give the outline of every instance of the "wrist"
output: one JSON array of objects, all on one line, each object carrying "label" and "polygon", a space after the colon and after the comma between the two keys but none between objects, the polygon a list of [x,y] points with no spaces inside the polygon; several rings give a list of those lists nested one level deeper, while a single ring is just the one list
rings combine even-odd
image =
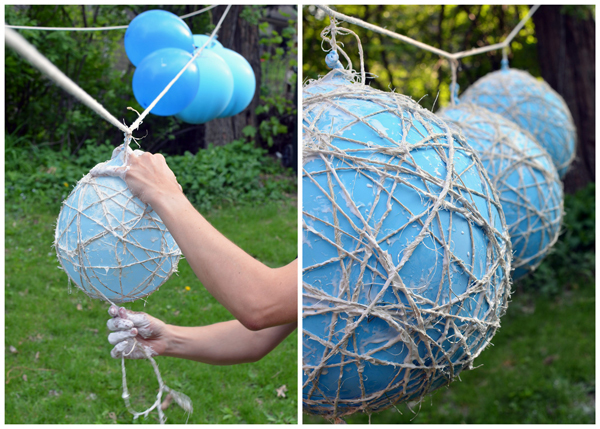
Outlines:
[{"label": "wrist", "polygon": [[189,203],[183,192],[179,191],[172,193],[164,193],[157,191],[145,195],[145,202],[152,207],[153,210],[163,219],[168,216],[169,212],[172,210],[178,211],[178,207],[182,204]]},{"label": "wrist", "polygon": [[178,357],[181,346],[181,339],[178,333],[178,326],[166,324],[164,328],[164,334],[163,334],[165,349],[161,355],[166,356],[174,357]]}]

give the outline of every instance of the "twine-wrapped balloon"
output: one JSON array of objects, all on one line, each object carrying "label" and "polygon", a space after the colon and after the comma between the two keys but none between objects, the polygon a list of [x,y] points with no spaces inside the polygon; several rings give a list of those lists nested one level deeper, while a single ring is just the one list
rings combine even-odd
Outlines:
[{"label": "twine-wrapped balloon", "polygon": [[575,156],[576,142],[576,131],[571,114],[563,98],[545,82],[535,78],[525,71],[509,68],[505,61],[502,69],[484,76],[467,89],[461,98],[464,102],[469,102],[483,107],[512,121],[531,134],[550,154],[561,178],[565,175]]},{"label": "twine-wrapped balloon", "polygon": [[512,122],[484,108],[470,103],[460,102],[459,104],[445,108],[439,114],[442,119],[451,121],[461,128],[468,142],[478,154],[497,192],[504,211],[511,239],[514,258],[513,263],[513,281],[535,269],[547,254],[558,238],[563,212],[563,187],[552,160],[548,154],[531,135]]},{"label": "twine-wrapped balloon", "polygon": [[371,413],[404,401],[418,400],[427,393],[451,382],[462,370],[472,368],[472,362],[488,344],[498,328],[509,299],[510,241],[499,201],[494,194],[484,168],[459,133],[452,131],[446,123],[404,95],[380,92],[362,84],[344,81],[344,71],[338,70],[304,87],[303,110],[303,401],[304,411],[334,418],[360,411]]},{"label": "twine-wrapped balloon", "polygon": [[[58,218],[55,233],[55,246],[60,264],[69,277],[84,293],[93,298],[108,300],[114,303],[130,302],[148,295],[156,290],[176,271],[181,252],[175,241],[157,214],[151,208],[132,195],[124,180],[119,177],[98,177],[88,174],[81,179],[63,204]],[[112,168],[125,165],[124,158],[128,153],[122,146],[114,150],[112,159],[102,166]]]}]

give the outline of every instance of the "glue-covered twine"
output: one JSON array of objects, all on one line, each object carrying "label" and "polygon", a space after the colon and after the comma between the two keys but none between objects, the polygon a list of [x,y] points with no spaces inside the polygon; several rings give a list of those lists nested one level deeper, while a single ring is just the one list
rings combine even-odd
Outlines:
[{"label": "glue-covered twine", "polygon": [[[422,398],[441,377],[449,384],[461,368],[469,368],[499,327],[500,316],[505,313],[510,293],[510,240],[498,200],[479,160],[461,136],[436,117],[405,96],[378,91],[363,85],[349,83],[324,93],[304,95],[303,150],[304,163],[320,159],[323,163],[323,171],[303,171],[303,177],[317,188],[331,208],[332,224],[320,220],[315,213],[303,212],[303,229],[337,249],[337,255],[304,268],[304,274],[331,264],[341,264],[342,274],[336,294],[331,295],[303,281],[303,315],[331,314],[331,325],[324,338],[305,330],[302,336],[325,347],[323,358],[315,366],[303,362],[304,390],[312,383],[302,402],[310,411],[334,419],[359,411],[368,413],[386,408],[419,392]],[[399,273],[426,238],[439,247],[443,260],[432,262],[433,267],[443,271],[449,290],[443,291],[443,284],[439,285],[436,300],[423,296],[422,290],[433,287],[427,279],[419,285],[407,284]],[[363,365],[366,362],[405,370],[402,379],[393,378],[385,389],[367,394],[363,370],[358,370],[360,397],[349,399],[339,395],[345,365]],[[466,231],[474,244],[474,224],[484,234],[489,243],[478,260],[485,260],[483,273],[475,275],[474,258],[464,261],[456,255],[452,240],[454,215],[469,221]],[[358,123],[389,143],[389,147],[379,147],[352,138],[336,129],[324,131],[316,128],[319,116],[334,110],[347,119],[346,123],[335,123],[344,130]],[[373,181],[374,195],[370,211],[361,212],[352,198],[353,188],[345,185],[337,172],[355,169],[356,174]],[[358,325],[375,317],[385,321],[390,328],[388,336],[379,338],[380,345],[364,353],[355,343],[350,351],[348,343],[357,341],[355,334]],[[402,140],[397,142],[371,123],[369,118],[377,116],[377,107],[383,113],[396,115],[402,131]],[[384,243],[412,225],[418,229],[415,239],[403,248],[397,265],[385,248]],[[455,152],[472,160],[471,170],[480,177],[481,189],[475,189],[466,185],[454,166]],[[439,176],[423,169],[412,156],[428,149],[445,164],[446,176]],[[392,201],[408,213],[409,222],[383,234],[381,230],[385,218],[391,214]],[[400,185],[419,194],[424,204],[422,213],[413,213],[396,197]],[[340,373],[337,393],[329,397],[319,389],[319,376],[334,369]],[[378,357],[377,353],[388,349],[401,341],[409,351],[401,363]],[[453,287],[451,272],[458,268],[470,277],[469,284],[464,293],[459,294]],[[373,105],[368,118],[347,109],[342,100],[369,102]],[[372,292],[363,277],[367,269],[384,282]],[[407,302],[382,302],[383,296],[391,290],[405,297]],[[475,299],[478,303],[472,316],[459,312],[455,309]],[[379,219],[372,218],[381,198],[386,202],[386,211]],[[436,235],[434,228],[442,229],[441,213],[448,213],[448,230]],[[419,142],[407,143],[404,136],[415,131],[423,137]],[[349,249],[342,242],[342,236],[356,237],[356,245]],[[350,142],[352,149],[341,149],[333,140]],[[368,156],[367,153],[388,155],[394,162]],[[438,331],[441,323],[444,327],[435,341],[428,332],[432,329]],[[317,223],[324,228],[333,228],[333,236],[316,228]],[[473,198],[485,200],[485,209],[479,209]],[[347,320],[344,330],[336,329],[337,320]],[[371,297],[367,304],[358,302],[359,294]],[[383,180],[393,179],[391,187],[383,188]],[[490,307],[484,314],[480,311],[483,301]],[[464,351],[462,357],[452,360],[460,348]],[[499,213],[500,224],[494,222],[494,213]],[[420,179],[424,186],[415,186],[415,179]],[[341,218],[350,230],[341,228]],[[317,181],[317,177],[325,177],[326,183]],[[310,85],[318,85],[320,81],[311,81]],[[422,357],[418,347],[426,350]],[[350,285],[350,269],[354,274]],[[330,363],[334,355],[338,363]]]}]

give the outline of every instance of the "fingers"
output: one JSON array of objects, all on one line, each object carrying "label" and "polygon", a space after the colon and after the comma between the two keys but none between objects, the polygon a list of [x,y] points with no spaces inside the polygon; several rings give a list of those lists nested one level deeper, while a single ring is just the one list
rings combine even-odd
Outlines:
[{"label": "fingers", "polygon": [[109,309],[108,308],[108,312],[111,317],[115,317],[117,314],[119,307],[118,307],[115,305],[111,305]]},{"label": "fingers", "polygon": [[114,318],[107,320],[107,328],[113,331],[122,331],[131,329],[135,327],[139,335],[143,338],[150,338],[153,334],[153,329],[152,331],[150,320],[147,314],[142,312],[136,312],[130,311],[123,307],[111,306],[109,309],[109,314]]},{"label": "fingers", "polygon": [[126,340],[134,338],[137,336],[138,332],[137,328],[131,328],[133,329],[120,331],[109,334],[108,340],[111,345],[115,345]]},{"label": "fingers", "polygon": [[144,359],[148,356],[157,356],[157,354],[151,347],[141,344],[134,339],[130,338],[116,344],[114,348],[111,351],[111,357],[115,358],[115,359],[119,358],[124,357],[128,359]]},{"label": "fingers", "polygon": [[118,318],[112,318],[114,319],[109,319],[107,322],[107,326],[109,330],[114,331],[121,331],[130,329],[134,327],[134,323],[131,321],[126,319]]}]

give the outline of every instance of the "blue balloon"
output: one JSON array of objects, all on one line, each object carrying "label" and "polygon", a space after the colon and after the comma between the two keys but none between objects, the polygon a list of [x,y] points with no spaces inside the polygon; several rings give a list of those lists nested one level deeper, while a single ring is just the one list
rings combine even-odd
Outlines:
[{"label": "blue balloon", "polygon": [[[159,288],[176,271],[181,252],[177,244],[158,215],[148,206],[132,195],[124,180],[118,177],[95,177],[88,174],[82,178],[63,204],[56,223],[55,246],[60,264],[71,280],[91,298],[101,299],[105,297],[116,303],[131,302],[150,294]],[[115,157],[106,165],[113,166],[124,166],[122,157]]]},{"label": "blue balloon", "polygon": [[256,79],[252,68],[248,61],[242,56],[234,51],[223,47],[213,47],[213,51],[223,58],[229,67],[233,76],[234,83],[233,94],[229,103],[225,109],[218,117],[222,118],[237,115],[247,107],[253,99],[256,87]]},{"label": "blue balloon", "polygon": [[489,344],[507,304],[509,295],[510,242],[500,206],[484,168],[462,136],[441,120],[404,95],[379,91],[360,84],[344,83],[343,73],[337,70],[303,88],[303,289],[303,410],[333,418],[358,411],[369,412],[381,411],[397,402],[413,401],[453,380]]},{"label": "blue balloon", "polygon": [[224,110],[230,101],[234,90],[234,78],[228,66],[222,58],[211,50],[205,49],[195,61],[200,77],[200,84],[193,100],[188,106],[177,114],[176,117],[185,122],[193,124],[202,124],[218,117]]},{"label": "blue balloon", "polygon": [[137,67],[147,55],[164,48],[178,48],[193,54],[193,40],[191,31],[185,22],[172,13],[162,10],[151,10],[142,13],[132,20],[127,29],[124,40],[125,49],[128,57],[133,64]]},{"label": "blue balloon", "polygon": [[527,72],[503,66],[502,70],[492,72],[480,79],[467,89],[461,97],[463,101],[479,105],[512,121],[531,134],[551,156],[561,178],[564,177],[576,154],[576,129],[570,112],[564,99],[545,82],[535,78]]},{"label": "blue balloon", "polygon": [[514,258],[512,264],[514,269],[513,280],[517,280],[536,268],[542,261],[558,238],[563,214],[563,188],[555,166],[550,155],[532,136],[513,122],[480,106],[470,103],[462,102],[456,105],[447,107],[438,114],[442,119],[453,122],[461,129],[469,144],[478,154],[497,192],[504,211],[511,239]]},{"label": "blue balloon", "polygon": [[[195,48],[201,48],[207,41],[210,37],[211,36],[205,35],[193,35],[193,40]],[[223,48],[222,44],[218,41],[216,36],[212,39],[211,43],[204,49],[206,49]]]},{"label": "blue balloon", "polygon": [[[152,53],[144,59],[134,73],[132,85],[135,97],[142,107],[147,108],[191,59],[192,55],[185,51],[177,48],[165,48]],[[159,116],[168,116],[177,114],[190,104],[198,90],[200,73],[195,61],[186,70],[150,112]]]}]

